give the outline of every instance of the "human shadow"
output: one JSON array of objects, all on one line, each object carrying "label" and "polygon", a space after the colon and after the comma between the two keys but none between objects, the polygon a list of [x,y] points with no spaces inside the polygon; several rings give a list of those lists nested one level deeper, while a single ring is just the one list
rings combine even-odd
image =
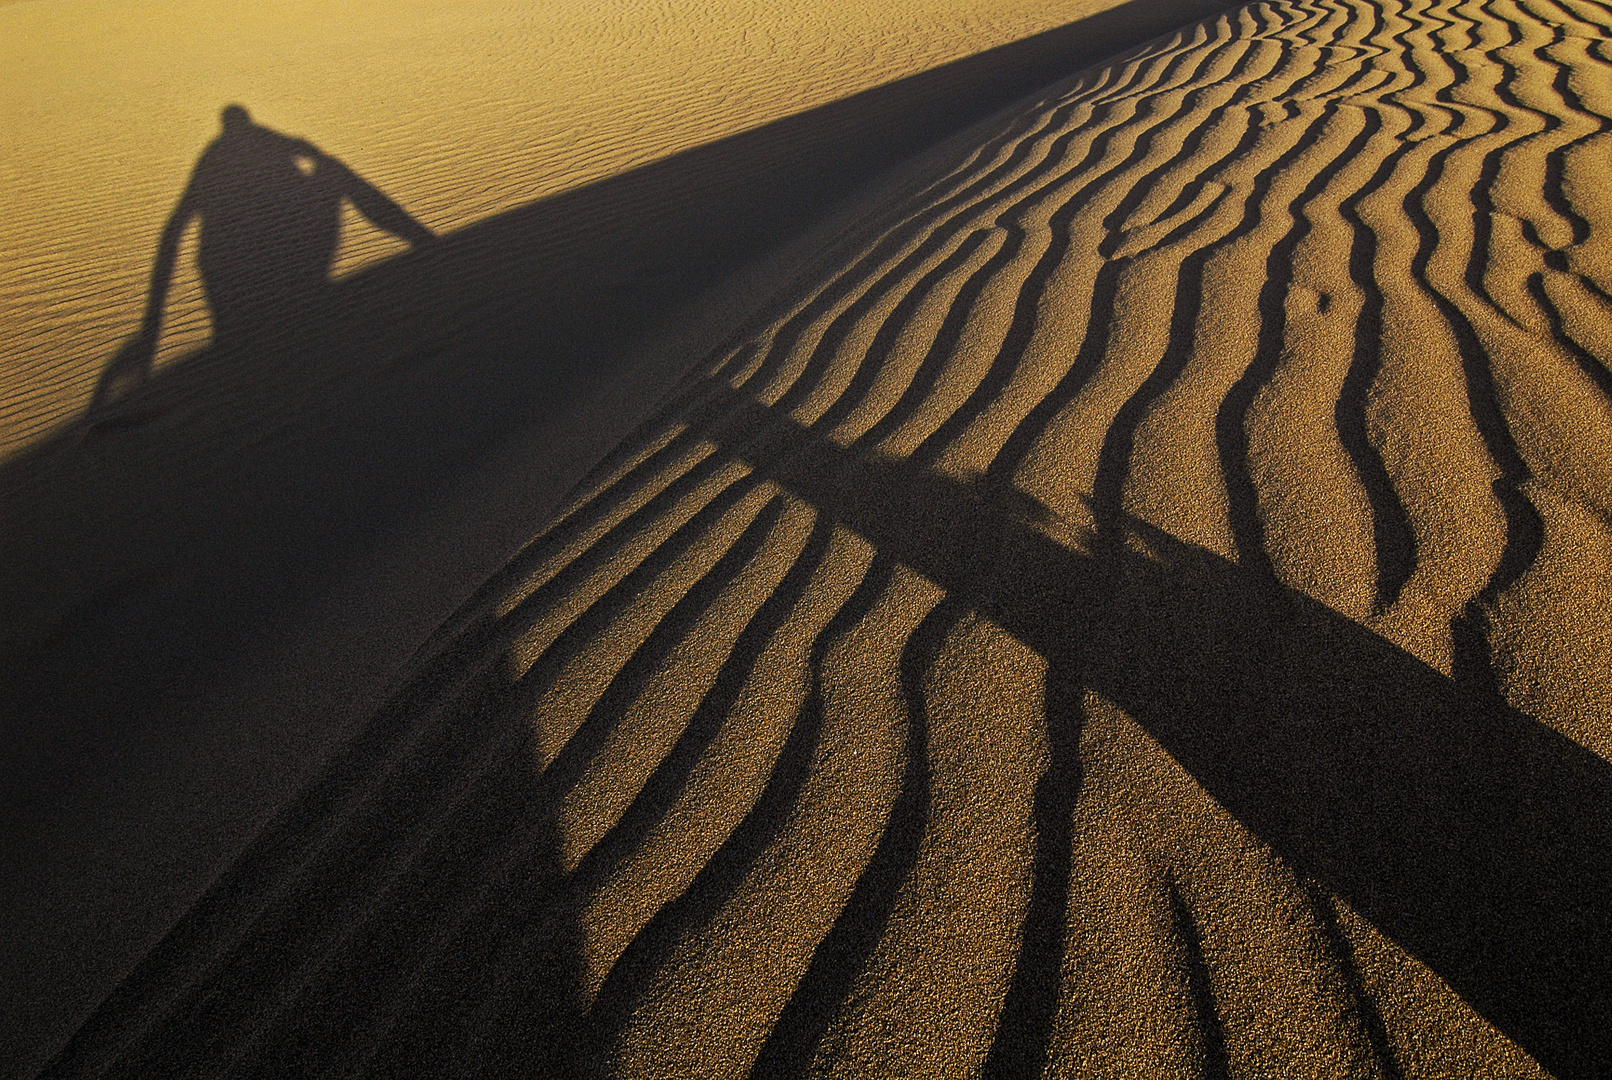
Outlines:
[{"label": "human shadow", "polygon": [[417,247],[435,238],[432,232],[339,160],[303,139],[288,136],[253,122],[246,108],[234,103],[222,108],[220,134],[205,148],[159,238],[146,305],[138,332],[108,361],[86,411],[93,422],[121,391],[150,377],[183,231],[193,219],[201,219],[196,261],[211,314],[214,346],[231,347],[272,332],[276,324],[309,307],[328,285],[339,238],[341,203],[346,199],[373,224]]},{"label": "human shadow", "polygon": [[[1122,543],[1091,520],[1071,523],[994,480],[958,482],[916,463],[840,446],[761,404],[724,394],[692,416],[706,438],[876,544],[881,555],[905,563],[994,620],[1064,673],[1123,708],[1223,806],[1306,877],[1334,893],[1441,977],[1477,1011],[1558,1077],[1589,1079],[1612,1070],[1612,855],[1612,765],[1491,694],[1474,693],[1373,632],[1307,596],[1127,516]],[[1042,969],[1046,913],[1032,910],[1019,963],[1032,969],[1006,1010],[991,1059],[993,1074],[1013,1076],[1042,1059],[1059,981]],[[1037,850],[1035,893],[1060,891],[1070,855]],[[1048,710],[1049,723],[1079,723],[1079,717]],[[856,971],[835,971],[835,987],[848,986]],[[814,1002],[813,1014],[833,1011],[838,999]],[[1066,753],[1052,767],[1079,771]],[[793,1032],[777,1032],[773,1043],[800,1041]]]}]

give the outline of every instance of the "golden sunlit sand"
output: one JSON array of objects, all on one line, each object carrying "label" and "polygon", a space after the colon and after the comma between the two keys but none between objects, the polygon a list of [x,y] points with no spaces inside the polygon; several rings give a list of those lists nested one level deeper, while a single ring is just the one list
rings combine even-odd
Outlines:
[{"label": "golden sunlit sand", "polygon": [[[1014,5],[639,14],[468,7],[454,44],[524,56],[519,71],[433,55],[448,84],[380,105],[387,77],[445,15],[364,16],[349,65],[315,64],[328,94],[274,115],[267,83],[227,93],[292,144],[230,112],[223,133],[346,194],[338,275],[230,324],[228,290],[247,270],[176,272],[161,345],[135,335],[159,234],[216,119],[170,138],[168,179],[133,197],[84,183],[108,219],[52,246],[22,210],[9,294],[40,298],[53,265],[105,266],[106,299],[75,285],[7,346],[6,648],[19,760],[15,919],[32,937],[8,967],[10,1019],[32,1025],[19,1076],[669,1076],[1600,1077],[1612,1072],[1612,199],[1612,10],[1589,0],[1286,0],[1217,10],[1140,2],[1101,12]],[[563,69],[592,41],[627,41],[592,100]],[[576,95],[562,124],[513,84],[542,75]],[[435,163],[470,111],[459,168]],[[240,44],[197,12],[184,31]],[[5,8],[48,24],[51,0]]]}]

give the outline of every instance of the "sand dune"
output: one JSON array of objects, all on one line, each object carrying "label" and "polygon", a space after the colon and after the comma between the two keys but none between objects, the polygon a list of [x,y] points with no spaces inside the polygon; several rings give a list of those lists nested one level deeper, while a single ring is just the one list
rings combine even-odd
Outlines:
[{"label": "sand dune", "polygon": [[406,685],[95,1014],[45,1075],[623,1075],[1603,1076],[1612,1066],[1612,733],[1612,443],[1608,151],[1612,13],[1585,0],[1298,0],[1240,8],[1092,68],[948,144],[733,335],[587,477],[558,517],[423,648]]},{"label": "sand dune", "polygon": [[[0,1074],[37,1067],[378,704],[419,643],[544,523],[582,473],[652,409],[666,389],[835,227],[832,210],[897,162],[1079,67],[1221,7],[1212,0],[1135,0],[1082,19],[1091,3],[844,6],[575,4],[479,5],[161,5],[52,0],[8,7],[0,17],[0,123],[13,139],[0,218],[0,402],[0,723],[8,753],[0,778],[0,937],[0,1021]],[[302,137],[439,235],[430,252],[410,250],[345,207],[333,285],[320,281],[308,302],[229,341],[208,343],[193,224],[180,238],[153,378],[84,410],[108,361],[137,326],[161,232],[230,99],[248,103],[258,124]],[[260,252],[238,241],[220,283],[240,295]],[[275,215],[245,204],[248,238]]]}]

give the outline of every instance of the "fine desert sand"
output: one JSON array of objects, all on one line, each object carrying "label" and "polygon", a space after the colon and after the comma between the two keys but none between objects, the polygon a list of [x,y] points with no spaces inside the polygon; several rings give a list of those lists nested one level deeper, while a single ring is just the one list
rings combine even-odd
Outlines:
[{"label": "fine desert sand", "polygon": [[[31,769],[15,882],[40,882],[16,979],[68,960],[89,973],[14,991],[11,1016],[51,1026],[18,1069],[47,1076],[517,1076],[1600,1077],[1612,1072],[1612,9],[1589,0],[1283,0],[1215,10],[1160,6],[970,18],[969,8],[833,15],[900,47],[776,85],[756,100],[695,58],[655,101],[671,117],[695,91],[737,101],[730,126],[693,117],[638,159],[619,134],[547,151],[569,180],[456,217],[477,181],[410,178],[423,142],[402,134],[371,164],[306,123],[294,126],[439,235],[410,250],[343,248],[336,284],[285,319],[167,346],[151,378],[76,419],[119,334],[83,353],[71,378],[16,377],[16,451],[0,468],[6,492],[8,673]],[[131,329],[145,293],[136,251],[127,280],[106,325]],[[156,779],[73,779],[77,755]],[[39,318],[40,334],[91,333],[69,313]],[[172,204],[149,195],[145,259]],[[174,877],[143,910],[128,882]]]}]

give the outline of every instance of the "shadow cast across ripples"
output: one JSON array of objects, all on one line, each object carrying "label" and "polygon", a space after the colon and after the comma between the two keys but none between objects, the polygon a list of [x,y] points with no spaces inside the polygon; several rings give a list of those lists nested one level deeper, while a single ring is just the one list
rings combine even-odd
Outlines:
[{"label": "shadow cast across ripples", "polygon": [[[915,463],[841,447],[759,403],[719,399],[706,408],[707,438],[877,545],[881,556],[905,563],[985,615],[1071,676],[1123,708],[1228,810],[1303,875],[1333,892],[1449,983],[1477,1011],[1559,1077],[1588,1079],[1612,1072],[1612,931],[1603,915],[1612,905],[1612,765],[1492,694],[1475,693],[1366,628],[1299,592],[1127,516],[1120,536],[1056,517],[1028,497],[992,481],[958,482]],[[1028,1032],[999,1032],[1014,1043],[993,1052],[993,1065],[1038,1058],[1044,1024],[1030,1023]],[[1030,1021],[1051,1009],[1055,980],[1022,987],[1007,1020]],[[1036,890],[1042,874],[1066,872],[1067,856],[1038,852]]]}]

